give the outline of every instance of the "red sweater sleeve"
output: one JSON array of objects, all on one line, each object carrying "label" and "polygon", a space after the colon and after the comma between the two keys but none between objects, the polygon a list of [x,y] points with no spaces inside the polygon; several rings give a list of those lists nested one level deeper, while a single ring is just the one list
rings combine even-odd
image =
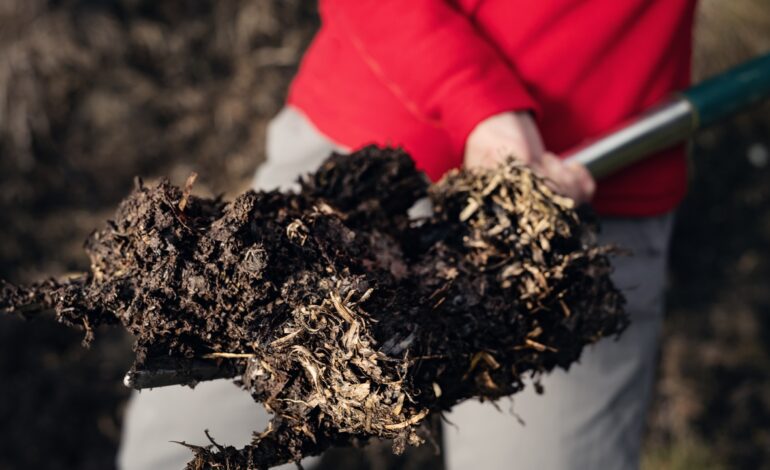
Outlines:
[{"label": "red sweater sleeve", "polygon": [[342,40],[349,40],[372,70],[409,110],[422,118],[436,123],[445,129],[453,143],[462,155],[467,136],[480,121],[497,113],[514,110],[537,110],[536,104],[512,69],[502,57],[476,30],[469,20],[444,0],[321,0],[320,9],[323,22],[335,22],[337,31],[342,31]]}]

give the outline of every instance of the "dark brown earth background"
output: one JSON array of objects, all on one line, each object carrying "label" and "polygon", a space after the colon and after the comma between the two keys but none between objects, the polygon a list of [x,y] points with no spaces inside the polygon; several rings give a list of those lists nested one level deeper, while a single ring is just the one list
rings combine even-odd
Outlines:
[{"label": "dark brown earth background", "polygon": [[[181,185],[192,170],[200,173],[196,194],[234,196],[248,187],[251,175],[262,159],[265,122],[280,108],[291,76],[317,24],[313,3],[296,0],[165,0],[0,0],[0,276],[20,283],[87,268],[81,242],[113,212],[118,201],[130,191],[135,174],[152,181],[164,175]],[[695,138],[691,194],[679,212],[672,253],[669,311],[655,403],[650,417],[644,464],[647,469],[724,468],[770,468],[770,190],[770,107],[763,107]],[[80,348],[81,335],[44,317],[31,321],[0,318],[0,470],[23,468],[52,469],[112,469],[127,391],[120,382],[131,360],[130,340],[116,330],[101,329],[91,350]],[[765,0],[701,1],[695,62],[696,77],[705,77],[770,48],[770,11]],[[386,461],[378,449],[358,458],[358,468],[407,468],[402,462]]]}]

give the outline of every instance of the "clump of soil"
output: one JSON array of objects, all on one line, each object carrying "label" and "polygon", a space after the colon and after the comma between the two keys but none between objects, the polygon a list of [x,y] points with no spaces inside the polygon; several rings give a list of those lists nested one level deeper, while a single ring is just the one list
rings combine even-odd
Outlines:
[{"label": "clump of soil", "polygon": [[[416,430],[427,417],[471,397],[493,399],[522,390],[525,378],[575,363],[585,345],[622,331],[626,324],[622,297],[610,280],[609,248],[596,246],[593,226],[583,223],[569,200],[552,193],[541,179],[513,161],[496,170],[453,171],[432,187],[406,154],[398,150],[369,147],[348,156],[334,155],[314,174],[303,180],[299,193],[247,192],[230,203],[191,195],[192,178],[183,189],[164,182],[150,188],[138,181],[134,192],[121,204],[113,221],[91,235],[86,245],[92,271],[79,277],[51,281],[25,288],[4,284],[0,291],[0,309],[54,308],[63,322],[84,327],[89,342],[95,325],[118,322],[135,336],[136,365],[141,366],[158,357],[235,360],[243,386],[275,415],[270,426],[243,450],[225,446],[195,447],[194,469],[220,464],[232,468],[264,468],[320,452],[329,447],[380,438],[393,438],[395,452],[422,441]],[[435,210],[432,216],[411,222],[406,211],[427,192]]]}]

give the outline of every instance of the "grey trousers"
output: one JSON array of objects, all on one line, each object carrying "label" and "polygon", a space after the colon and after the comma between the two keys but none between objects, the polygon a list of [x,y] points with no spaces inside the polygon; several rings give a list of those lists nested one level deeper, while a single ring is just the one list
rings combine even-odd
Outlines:
[{"label": "grey trousers", "polygon": [[[510,400],[503,400],[493,404],[470,401],[457,406],[447,417],[452,424],[445,427],[445,456],[449,470],[537,470],[634,469],[638,467],[642,431],[653,379],[663,311],[663,297],[667,252],[673,215],[628,219],[608,218],[602,220],[601,242],[616,244],[632,251],[634,255],[615,258],[613,279],[626,295],[632,324],[619,341],[607,339],[587,349],[580,362],[567,372],[558,371],[544,378],[545,394],[537,396],[530,387]],[[203,429],[210,429],[213,437],[228,444],[241,445],[249,441],[251,432],[265,427],[268,415],[246,394],[225,380],[198,385],[195,390],[173,387],[134,394],[127,411],[118,465],[125,470],[181,468],[190,457],[189,450],[168,441],[179,440],[206,445]],[[254,186],[261,189],[291,188],[300,174],[314,170],[332,150],[345,150],[324,136],[297,110],[286,108],[269,125],[267,137],[267,160],[255,175]],[[310,460],[302,463],[311,468]]]}]

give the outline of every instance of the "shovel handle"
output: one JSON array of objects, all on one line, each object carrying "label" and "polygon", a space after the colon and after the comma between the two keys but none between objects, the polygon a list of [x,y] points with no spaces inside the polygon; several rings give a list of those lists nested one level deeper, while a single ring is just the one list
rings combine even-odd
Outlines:
[{"label": "shovel handle", "polygon": [[766,54],[699,84],[674,96],[598,139],[590,141],[567,153],[565,157],[568,162],[577,162],[585,165],[595,178],[599,179],[646,157],[684,141],[698,129],[711,125],[737,112],[758,104],[770,95],[770,54]]}]

